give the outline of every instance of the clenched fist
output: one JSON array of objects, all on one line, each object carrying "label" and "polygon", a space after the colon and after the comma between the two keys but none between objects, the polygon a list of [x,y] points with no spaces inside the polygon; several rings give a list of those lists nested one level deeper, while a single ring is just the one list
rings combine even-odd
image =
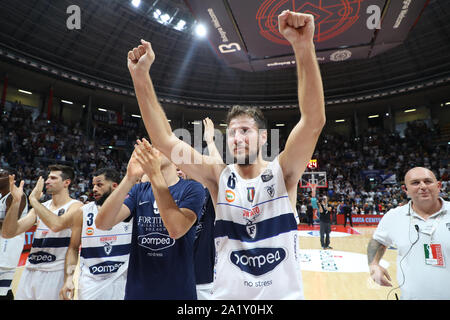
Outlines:
[{"label": "clenched fist", "polygon": [[144,40],[141,40],[141,45],[132,49],[128,53],[128,68],[130,73],[132,77],[137,76],[148,74],[151,66],[155,59],[155,54],[153,51],[150,43]]},{"label": "clenched fist", "polygon": [[287,10],[284,10],[278,17],[278,21],[279,31],[290,43],[293,47],[298,48],[304,48],[309,47],[313,44],[315,28],[314,20],[314,16],[310,14],[298,13]]}]

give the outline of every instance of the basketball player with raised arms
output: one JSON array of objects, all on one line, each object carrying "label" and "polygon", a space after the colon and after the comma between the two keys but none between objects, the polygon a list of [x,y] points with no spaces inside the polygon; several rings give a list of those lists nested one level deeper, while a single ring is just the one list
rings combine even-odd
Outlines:
[{"label": "basketball player with raised arms", "polygon": [[68,300],[74,299],[75,290],[74,279],[74,272],[80,258],[80,273],[78,281],[78,300],[123,300],[125,295],[125,288],[127,277],[132,228],[132,222],[121,222],[108,230],[100,230],[95,223],[95,219],[103,203],[111,194],[120,182],[120,173],[112,168],[101,168],[95,172],[92,182],[95,201],[87,203],[78,210],[73,218],[71,239],[65,258],[65,278],[64,285],[60,292],[61,299]]},{"label": "basketball player with raised arms", "polygon": [[[12,283],[14,276],[17,267],[24,247],[25,235],[24,233],[12,238],[7,239],[0,235],[0,300],[14,300],[14,296],[12,290]],[[20,182],[19,187],[16,186],[14,181],[15,175],[11,175],[7,169],[0,168],[0,230],[2,230],[3,221],[6,215],[15,216],[17,220],[28,212],[28,204],[26,196],[21,190],[23,189],[24,181]]]},{"label": "basketball player with raised arms", "polygon": [[295,54],[298,80],[298,95],[301,118],[289,135],[285,148],[272,162],[263,161],[261,150],[267,139],[267,133],[262,112],[256,108],[233,107],[228,115],[227,144],[234,157],[235,163],[228,165],[200,153],[174,135],[155,93],[149,72],[155,56],[150,43],[141,39],[141,45],[128,52],[128,66],[145,126],[155,146],[191,178],[200,182],[209,189],[215,206],[215,245],[216,249],[215,274],[212,297],[216,299],[304,299],[300,267],[297,255],[299,249],[295,211],[297,184],[311,157],[325,122],[324,96],[322,82],[313,42],[315,29],[313,16],[285,10],[278,17],[279,32],[290,42]]},{"label": "basketball player with raised arms", "polygon": [[[10,238],[25,232],[35,224],[37,225],[30,253],[19,283],[16,294],[16,300],[59,300],[59,292],[63,285],[64,275],[64,262],[67,249],[70,242],[71,232],[70,226],[74,211],[81,207],[82,203],[70,197],[69,188],[75,177],[73,168],[65,165],[50,165],[48,177],[45,181],[46,193],[51,195],[52,199],[43,203],[39,201],[42,195],[45,180],[40,176],[35,187],[28,198],[32,209],[23,217],[17,220],[17,216],[7,215],[4,220],[2,232],[3,237]],[[17,199],[23,192],[23,188],[19,188]]]}]

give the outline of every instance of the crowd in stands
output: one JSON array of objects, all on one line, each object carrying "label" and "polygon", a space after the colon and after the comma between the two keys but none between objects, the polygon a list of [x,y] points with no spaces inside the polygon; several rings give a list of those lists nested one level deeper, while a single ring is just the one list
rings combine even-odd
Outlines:
[{"label": "crowd in stands", "polygon": [[[326,171],[328,188],[318,189],[319,195],[327,195],[331,206],[338,214],[343,203],[347,203],[355,214],[383,214],[392,208],[406,202],[406,195],[401,189],[402,180],[406,171],[413,166],[423,166],[431,169],[442,183],[441,196],[446,200],[450,199],[450,179],[449,144],[440,145],[432,143],[439,133],[439,128],[421,121],[408,122],[404,132],[387,132],[380,128],[372,128],[358,137],[348,137],[336,134],[322,133],[313,157],[319,164],[317,171]],[[48,164],[56,162],[75,166],[77,176],[71,187],[71,196],[78,199],[82,196],[91,197],[91,181],[93,172],[98,168],[109,166],[125,173],[134,139],[146,136],[143,130],[94,125],[95,133],[89,137],[80,123],[68,125],[59,120],[48,121],[44,115],[34,117],[17,103],[13,108],[1,115],[0,136],[0,167],[11,167],[16,175],[16,180],[25,180],[25,192],[29,195],[39,175],[45,177]],[[310,200],[310,189],[299,189],[298,204],[307,204]],[[389,180],[383,181],[386,176]]]},{"label": "crowd in stands", "polygon": [[[27,194],[31,192],[38,177],[46,175],[48,165],[56,162],[63,164],[74,166],[76,173],[76,179],[71,185],[71,197],[78,198],[83,195],[90,195],[92,174],[97,168],[106,167],[114,167],[125,173],[129,156],[129,152],[115,148],[117,137],[106,129],[101,126],[96,126],[96,139],[91,139],[85,134],[80,122],[70,126],[59,120],[48,121],[43,113],[34,119],[31,113],[16,103],[13,108],[8,112],[3,112],[1,117],[0,134],[0,167],[7,167],[12,168],[17,181],[24,180],[25,184],[24,189]],[[127,131],[134,141],[138,136],[129,130]]]},{"label": "crowd in stands", "polygon": [[[384,214],[390,209],[407,202],[407,197],[401,188],[402,181],[406,172],[412,167],[421,166],[429,168],[442,183],[441,197],[446,200],[450,200],[450,184],[449,179],[450,169],[449,144],[433,144],[440,132],[439,128],[431,123],[427,124],[423,121],[408,122],[403,132],[386,132],[382,128],[374,127],[358,137],[350,138],[335,134],[331,135],[324,133],[319,140],[313,158],[318,159],[319,167],[316,171],[325,171],[327,175],[328,188],[324,189],[317,189],[319,194],[328,196],[329,203],[338,214],[342,213],[341,209],[344,204],[350,206],[353,214]],[[299,191],[299,203],[310,203],[310,193],[307,189]]]}]

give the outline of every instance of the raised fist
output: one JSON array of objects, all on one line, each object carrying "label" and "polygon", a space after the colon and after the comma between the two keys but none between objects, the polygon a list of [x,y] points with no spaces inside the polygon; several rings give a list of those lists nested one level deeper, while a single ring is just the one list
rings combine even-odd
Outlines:
[{"label": "raised fist", "polygon": [[130,73],[132,77],[141,75],[148,74],[149,70],[155,59],[155,54],[153,51],[150,43],[144,40],[141,40],[141,45],[132,49],[128,53],[128,68]]},{"label": "raised fist", "polygon": [[310,14],[298,13],[287,10],[285,10],[278,16],[278,20],[279,32],[290,42],[292,46],[299,47],[304,47],[309,46],[313,44],[315,28],[314,21],[314,16]]}]

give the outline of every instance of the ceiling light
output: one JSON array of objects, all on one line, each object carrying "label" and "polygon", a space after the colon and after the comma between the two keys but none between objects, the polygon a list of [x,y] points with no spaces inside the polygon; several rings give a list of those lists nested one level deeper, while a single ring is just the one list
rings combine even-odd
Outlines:
[{"label": "ceiling light", "polygon": [[207,31],[204,25],[200,24],[198,24],[195,29],[195,32],[197,36],[202,37],[206,36]]},{"label": "ceiling light", "polygon": [[414,112],[417,110],[415,109],[409,109],[404,111],[405,113]]},{"label": "ceiling light", "polygon": [[183,20],[179,20],[177,24],[174,28],[175,29],[180,31],[184,29],[186,25],[186,22]]},{"label": "ceiling light", "polygon": [[61,100],[62,103],[71,104],[72,106],[73,102],[71,101],[65,100]]},{"label": "ceiling light", "polygon": [[166,13],[164,14],[159,17],[160,19],[163,23],[167,23],[170,19],[171,17]]},{"label": "ceiling light", "polygon": [[131,3],[135,8],[136,6],[136,8],[140,6],[141,0],[132,0]]},{"label": "ceiling light", "polygon": [[158,9],[156,9],[153,13],[153,17],[156,19],[158,19],[160,16],[162,12]]},{"label": "ceiling light", "polygon": [[374,118],[378,118],[379,117],[378,113],[377,115],[371,115],[367,118],[371,119]]},{"label": "ceiling light", "polygon": [[98,108],[98,111],[105,112],[107,112],[107,110],[102,108]]},{"label": "ceiling light", "polygon": [[276,126],[278,127],[282,127],[286,125],[283,123],[277,123]]},{"label": "ceiling light", "polygon": [[27,91],[20,89],[18,89],[18,91],[25,94],[32,95],[32,92]]},{"label": "ceiling light", "polygon": [[345,122],[345,119],[339,119],[334,121],[337,123],[344,122]]},{"label": "ceiling light", "polygon": [[141,116],[136,114],[132,114],[131,116],[137,118],[141,118]]}]

